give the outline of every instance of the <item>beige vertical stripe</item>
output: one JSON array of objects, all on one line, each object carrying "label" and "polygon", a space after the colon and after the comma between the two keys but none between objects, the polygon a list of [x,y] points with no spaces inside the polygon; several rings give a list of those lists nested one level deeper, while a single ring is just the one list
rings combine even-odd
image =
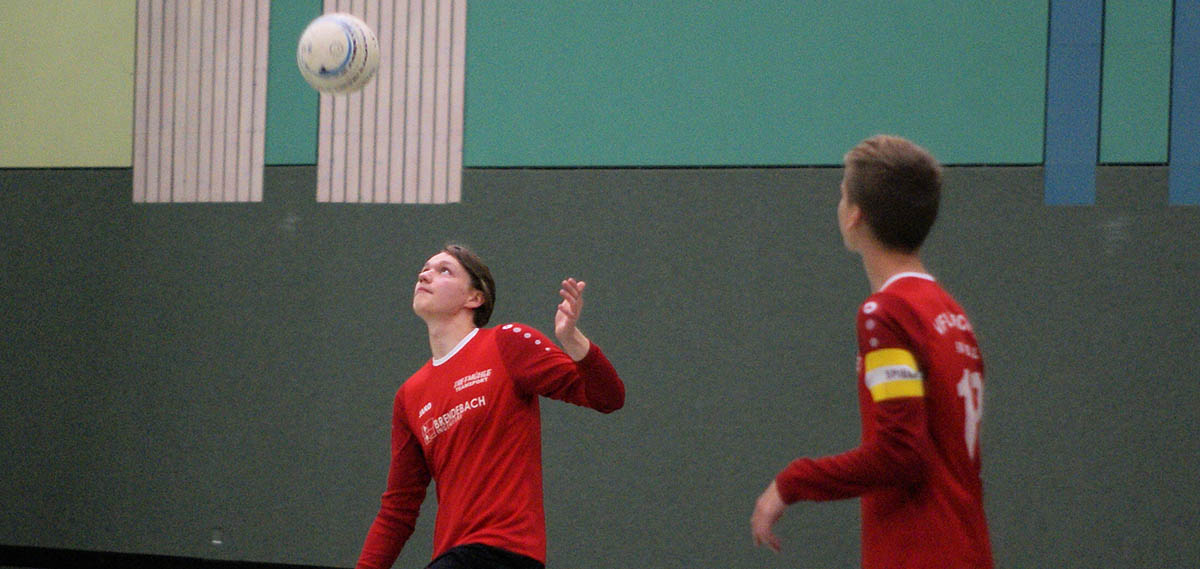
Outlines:
[{"label": "beige vertical stripe", "polygon": [[467,11],[466,0],[454,1],[451,41],[452,45],[450,68],[450,98],[448,127],[449,133],[448,149],[447,200],[452,203],[461,202],[461,187],[463,156],[465,63],[466,41],[466,27]]},{"label": "beige vertical stripe", "polygon": [[254,95],[253,107],[254,123],[252,128],[251,153],[252,158],[250,172],[251,177],[250,202],[261,202],[263,198],[263,177],[265,165],[265,144],[266,110],[269,60],[270,0],[255,1],[257,30],[255,36],[255,66],[253,75]]},{"label": "beige vertical stripe", "polygon": [[142,0],[138,2],[133,201],[138,202],[188,202],[261,201],[264,153],[269,0]]},{"label": "beige vertical stripe", "polygon": [[200,49],[203,42],[202,16],[201,9],[203,3],[199,0],[185,0],[184,4],[188,6],[186,28],[189,34],[185,77],[186,75],[184,119],[186,126],[184,133],[185,148],[184,161],[184,201],[193,202],[198,200],[198,187],[199,123],[201,92],[200,84],[201,66],[201,58]]},{"label": "beige vertical stripe", "polygon": [[[133,198],[135,202],[145,201],[146,193],[146,176],[149,153],[147,137],[149,119],[147,111],[134,114],[133,161],[133,169],[140,174],[133,177]],[[136,46],[135,67],[135,100],[148,101],[150,66],[149,42],[138,42]],[[142,14],[139,10],[136,16],[137,37],[149,37],[151,30],[151,18],[148,12]]]},{"label": "beige vertical stripe", "polygon": [[406,123],[406,103],[402,98],[407,89],[407,69],[409,25],[409,0],[398,0],[394,3],[395,9],[393,16],[393,33],[389,43],[392,49],[388,63],[381,64],[393,75],[387,95],[389,102],[389,126],[388,139],[382,140],[387,148],[389,166],[388,175],[388,203],[404,203],[404,127]]},{"label": "beige vertical stripe", "polygon": [[[381,65],[374,83],[378,83],[374,88],[374,137],[376,142],[371,149],[371,160],[374,170],[372,176],[372,203],[387,203],[389,199],[388,180],[389,153],[388,148],[388,140],[384,138],[389,132],[391,108],[391,102],[388,95],[391,91],[387,88],[392,84],[392,65]],[[380,2],[377,18],[381,49],[392,46],[384,38],[394,37],[396,2]]]},{"label": "beige vertical stripe", "polygon": [[228,91],[229,83],[228,79],[230,52],[230,10],[227,2],[219,2],[214,17],[214,54],[212,118],[211,180],[210,199],[215,202],[225,201],[226,178],[225,174],[226,154],[226,142],[227,108],[229,96]]},{"label": "beige vertical stripe", "polygon": [[360,92],[342,95],[321,94],[317,166],[317,200],[321,202],[364,203],[449,203],[461,200],[463,92],[464,85],[466,0],[324,0],[324,12],[348,12],[366,21],[380,38],[380,69],[376,77]]},{"label": "beige vertical stripe", "polygon": [[198,146],[196,183],[198,192],[197,200],[201,202],[213,202],[211,185],[212,175],[213,126],[212,119],[213,111],[215,60],[213,56],[215,39],[215,10],[204,10],[201,14],[201,38],[199,53],[205,54],[200,58],[199,97],[199,104],[197,136]]},{"label": "beige vertical stripe", "polygon": [[405,106],[404,142],[402,148],[404,155],[404,203],[418,203],[418,174],[420,110],[419,106],[421,53],[421,41],[425,0],[411,0],[409,4],[409,23],[407,32],[406,83],[406,90],[404,94]]}]

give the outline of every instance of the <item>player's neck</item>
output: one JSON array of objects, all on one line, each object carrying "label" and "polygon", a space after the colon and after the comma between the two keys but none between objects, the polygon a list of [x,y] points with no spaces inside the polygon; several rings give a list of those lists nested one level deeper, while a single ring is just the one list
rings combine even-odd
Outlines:
[{"label": "player's neck", "polygon": [[906,272],[927,273],[918,253],[903,253],[889,250],[879,247],[872,247],[861,251],[864,267],[873,292],[878,292],[889,279],[898,274]]},{"label": "player's neck", "polygon": [[464,337],[476,328],[473,321],[473,313],[467,311],[466,317],[458,316],[442,320],[426,320],[432,357],[436,360],[444,357],[454,349]]}]

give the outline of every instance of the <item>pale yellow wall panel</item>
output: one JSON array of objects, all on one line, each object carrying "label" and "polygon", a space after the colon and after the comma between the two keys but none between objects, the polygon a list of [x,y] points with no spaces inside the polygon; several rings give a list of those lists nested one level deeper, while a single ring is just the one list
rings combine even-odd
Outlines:
[{"label": "pale yellow wall panel", "polygon": [[0,138],[0,167],[129,167],[131,163],[135,42],[136,0],[0,0],[0,70],[0,116],[4,117],[5,131]]}]

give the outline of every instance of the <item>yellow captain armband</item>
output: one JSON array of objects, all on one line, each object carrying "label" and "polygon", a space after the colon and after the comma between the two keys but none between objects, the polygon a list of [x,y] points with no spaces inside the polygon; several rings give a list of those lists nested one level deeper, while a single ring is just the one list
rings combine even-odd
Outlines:
[{"label": "yellow captain armband", "polygon": [[886,348],[872,351],[866,354],[864,361],[864,381],[875,402],[904,397],[924,397],[923,377],[911,352],[897,348]]}]

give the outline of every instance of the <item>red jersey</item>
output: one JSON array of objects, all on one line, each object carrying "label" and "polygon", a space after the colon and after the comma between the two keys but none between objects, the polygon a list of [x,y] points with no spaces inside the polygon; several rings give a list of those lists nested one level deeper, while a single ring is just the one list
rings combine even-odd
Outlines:
[{"label": "red jersey", "polygon": [[577,363],[541,333],[523,324],[507,324],[501,327],[475,330],[444,358],[428,362],[402,385],[395,396],[392,432],[392,460],[381,508],[368,533],[357,568],[386,569],[391,566],[412,532],[430,478],[436,481],[438,507],[434,533],[433,557],[455,546],[471,543],[493,546],[545,562],[546,542],[543,502],[539,394],[610,413],[624,404],[624,386],[613,367],[594,343],[585,358]]},{"label": "red jersey", "polygon": [[982,415],[983,363],[972,327],[961,307],[928,274],[902,273],[892,277],[862,304],[857,316],[858,355],[857,370],[862,433],[861,446],[844,454],[816,459],[803,458],[793,462],[776,477],[777,487],[785,502],[861,497],[862,523],[862,565],[866,568],[992,568],[993,562],[983,506],[979,435]]}]

